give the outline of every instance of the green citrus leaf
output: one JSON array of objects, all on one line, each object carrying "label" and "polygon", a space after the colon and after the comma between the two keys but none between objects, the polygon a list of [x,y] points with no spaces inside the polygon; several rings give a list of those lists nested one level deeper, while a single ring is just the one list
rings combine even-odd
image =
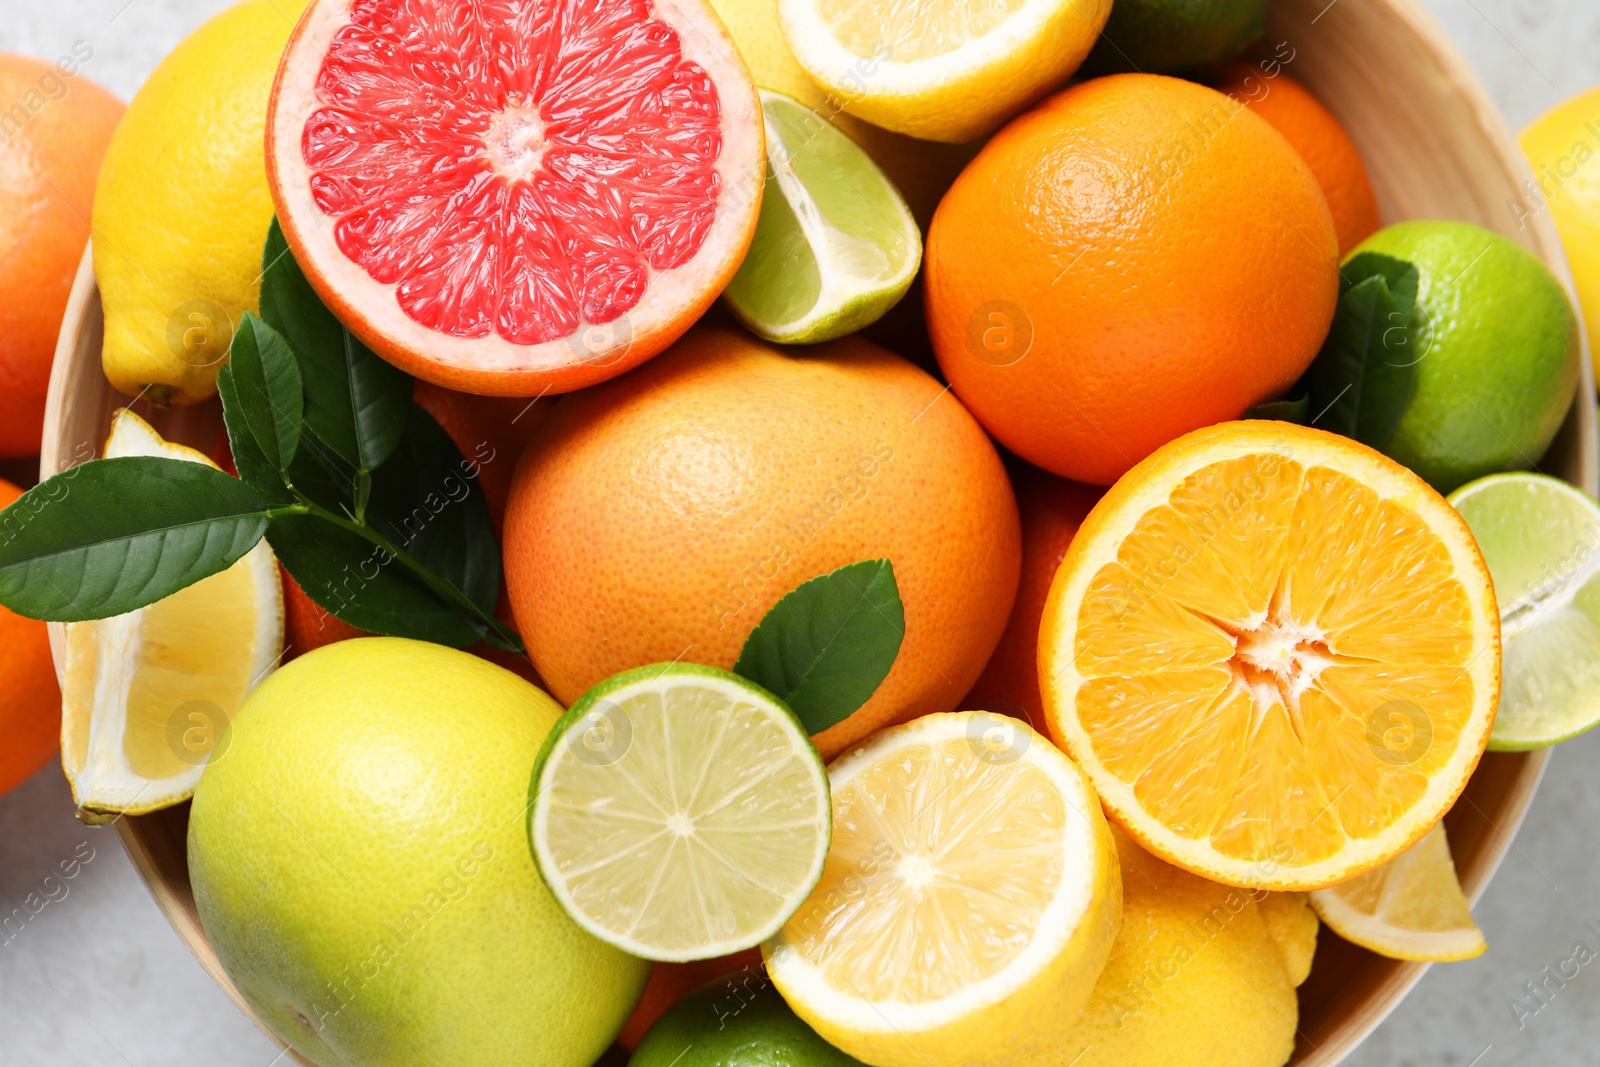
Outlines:
[{"label": "green citrus leaf", "polygon": [[1277,400],[1251,406],[1244,413],[1241,418],[1283,421],[1304,425],[1310,417],[1310,398],[1307,393],[1291,399]]},{"label": "green citrus leaf", "polygon": [[82,621],[119,615],[151,604],[233,564],[259,541],[268,524],[267,502],[248,484],[206,464],[163,457],[128,457],[88,461],[34,487],[0,513],[0,603],[25,616],[60,621]]},{"label": "green citrus leaf", "polygon": [[260,304],[262,318],[285,338],[299,361],[305,389],[305,423],[350,467],[364,473],[377,469],[399,444],[406,428],[413,387],[411,378],[376,355],[346,330],[325,306],[305,278],[288,247],[278,223],[273,220],[264,248]]},{"label": "green citrus leaf", "polygon": [[406,637],[462,648],[483,640],[487,629],[482,622],[437,594],[394,554],[348,528],[313,514],[276,516],[267,529],[267,539],[282,564],[312,600],[333,615],[361,629],[380,635]]},{"label": "green citrus leaf", "polygon": [[1415,385],[1421,323],[1415,322],[1418,272],[1414,264],[1369,251],[1354,256],[1341,267],[1341,293],[1330,332],[1306,376],[1314,425],[1382,449],[1392,437],[1411,398]]},{"label": "green citrus leaf", "polygon": [[265,499],[280,503],[293,503],[293,496],[285,484],[285,475],[263,453],[249,426],[236,386],[233,365],[227,364],[220,369],[216,382],[234,466],[240,478],[260,493]]},{"label": "green citrus leaf", "polygon": [[367,523],[460,592],[486,615],[493,616],[500,589],[500,553],[486,501],[476,477],[476,467],[464,459],[454,442],[425,409],[413,405],[405,436],[391,457],[373,474],[372,489],[365,516]]},{"label": "green citrus leaf", "polygon": [[848,717],[869,699],[894,665],[904,634],[904,611],[890,560],[878,559],[851,564],[801,584],[778,601],[749,636],[734,667],[735,672],[759,684],[789,704],[809,732],[815,735]]},{"label": "green citrus leaf", "polygon": [[233,338],[229,363],[236,399],[242,403],[239,412],[266,463],[284,472],[292,462],[299,444],[304,405],[302,379],[296,359],[287,342],[276,330],[252,313],[246,311]]}]

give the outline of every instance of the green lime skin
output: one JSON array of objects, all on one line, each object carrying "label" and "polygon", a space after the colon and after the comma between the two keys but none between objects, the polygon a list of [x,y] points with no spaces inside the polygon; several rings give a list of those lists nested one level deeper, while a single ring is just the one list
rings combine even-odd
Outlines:
[{"label": "green lime skin", "polygon": [[675,1003],[651,1027],[640,1040],[627,1067],[750,1067],[864,1067],[859,1061],[831,1045],[797,1017],[762,971],[746,968],[713,981]]},{"label": "green lime skin", "polygon": [[1236,57],[1263,34],[1267,0],[1115,0],[1107,23],[1083,67],[1084,75],[1097,75],[1135,71],[1147,73],[1174,73]]},{"label": "green lime skin", "polygon": [[1413,396],[1384,452],[1422,476],[1438,491],[1445,494],[1471,480],[1491,473],[1532,468],[1540,461],[1566,416],[1579,382],[1580,350],[1576,321],[1565,291],[1539,259],[1508,239],[1472,224],[1452,221],[1409,221],[1384,228],[1351,250],[1350,257],[1370,250],[1414,263],[1419,273],[1417,304],[1410,325],[1417,375]]}]

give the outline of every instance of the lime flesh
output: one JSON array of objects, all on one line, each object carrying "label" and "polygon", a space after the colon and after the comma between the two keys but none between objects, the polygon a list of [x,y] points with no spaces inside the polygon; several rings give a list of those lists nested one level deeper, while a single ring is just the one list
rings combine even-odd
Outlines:
[{"label": "lime flesh", "polygon": [[903,296],[916,274],[922,256],[918,226],[898,191],[867,154],[821,114],[776,91],[761,88],[768,156],[765,190],[756,232],[746,258],[723,294],[734,312],[759,336],[780,343],[814,343],[842,336],[875,322]]},{"label": "lime flesh", "polygon": [[1457,490],[1449,499],[1466,520],[1480,546],[1494,582],[1501,615],[1503,651],[1502,688],[1489,749],[1511,751],[1543,747],[1585,731],[1600,721],[1600,505],[1567,483],[1541,474],[1512,473],[1484,477]]},{"label": "lime flesh", "polygon": [[827,773],[802,724],[777,698],[741,676],[693,664],[659,664],[617,674],[582,695],[548,737],[534,769],[528,835],[545,882],[573,918],[597,937],[638,957],[670,961],[710,958],[752,947],[773,934],[804,901],[820,877],[832,830]]}]

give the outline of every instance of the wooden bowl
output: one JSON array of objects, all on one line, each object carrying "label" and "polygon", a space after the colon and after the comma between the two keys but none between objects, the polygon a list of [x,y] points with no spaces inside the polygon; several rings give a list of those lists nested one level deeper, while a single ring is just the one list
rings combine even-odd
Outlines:
[{"label": "wooden bowl", "polygon": [[[1370,170],[1385,223],[1417,217],[1468,220],[1504,234],[1540,256],[1571,290],[1570,278],[1552,223],[1543,211],[1518,223],[1519,186],[1530,172],[1491,101],[1434,21],[1412,0],[1274,0],[1260,54],[1278,56],[1287,72],[1310,88],[1336,115],[1357,142]],[[1341,1060],[1372,1030],[1421,977],[1427,965],[1387,960],[1343,942],[1324,928],[1311,975],[1300,991],[1300,1033],[1292,1064],[1325,1067]],[[102,320],[98,294],[86,254],[65,316],[50,387],[40,475],[47,476],[96,454],[114,410],[130,402],[111,388],[100,371]],[[1507,850],[1538,784],[1548,754],[1487,754],[1446,822],[1462,885],[1476,901]],[[158,903],[204,968],[253,1019],[201,930],[186,870],[185,844],[188,804],[154,814],[118,820],[118,833]],[[1593,378],[1585,357],[1579,396],[1542,466],[1595,495],[1597,454]],[[130,405],[167,436],[209,452],[219,439],[222,421],[215,401],[198,407],[161,409],[141,400]],[[51,625],[60,666],[61,626]]]}]

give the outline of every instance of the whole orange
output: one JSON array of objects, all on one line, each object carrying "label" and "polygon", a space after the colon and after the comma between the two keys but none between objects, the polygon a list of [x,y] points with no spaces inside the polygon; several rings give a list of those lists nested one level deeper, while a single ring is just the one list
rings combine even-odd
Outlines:
[{"label": "whole orange", "polygon": [[1277,396],[1297,379],[1316,354],[1331,322],[1338,291],[1337,243],[1330,211],[1307,165],[1267,122],[1216,90],[1174,78],[1128,73],[1070,87],[1004,127],[962,173],[937,208],[926,246],[926,307],[933,346],[945,376],[965,404],[998,441],[1037,466],[1079,481],[1108,484],[1162,444],[1194,428],[1239,417],[1248,406]]},{"label": "whole orange", "polygon": [[1042,734],[1047,728],[1040,691],[1037,662],[1037,640],[1044,608],[1054,576],[1077,530],[1103,492],[1099,487],[1068,481],[1018,461],[1011,470],[1021,520],[1021,568],[1017,595],[1006,627],[987,665],[960,705],[963,709],[992,711],[1024,719]]},{"label": "whole orange", "polygon": [[0,52],[0,242],[0,392],[0,459],[39,453],[46,392],[55,345],[71,286],[89,235],[90,208],[102,155],[124,108],[119,100],[75,71],[75,59],[68,55],[58,64]]},{"label": "whole orange", "polygon": [[1304,86],[1279,70],[1275,75],[1253,63],[1235,62],[1219,66],[1215,72],[1217,89],[1241,102],[1285,137],[1309,167],[1328,203],[1334,221],[1341,257],[1380,226],[1375,192],[1357,147],[1335,117]]},{"label": "whole orange", "polygon": [[[37,771],[59,750],[61,699],[45,622],[18,615],[0,605],[0,793],[7,792]],[[0,509],[10,505],[22,495],[22,489],[0,478]],[[8,516],[7,524],[27,522],[29,514]]]},{"label": "whole orange", "polygon": [[998,454],[972,416],[929,375],[900,358],[856,337],[784,354],[735,330],[698,327],[658,358],[623,377],[559,399],[517,470],[505,519],[505,571],[515,616],[537,669],[563,704],[619,670],[676,659],[730,668],[753,627],[780,597],[804,581],[862,559],[890,559],[906,614],[904,641],[892,669],[867,704],[814,739],[826,757],[886,724],[953,708],[980,672],[1005,624],[1016,589],[1020,535],[1015,500]]}]

